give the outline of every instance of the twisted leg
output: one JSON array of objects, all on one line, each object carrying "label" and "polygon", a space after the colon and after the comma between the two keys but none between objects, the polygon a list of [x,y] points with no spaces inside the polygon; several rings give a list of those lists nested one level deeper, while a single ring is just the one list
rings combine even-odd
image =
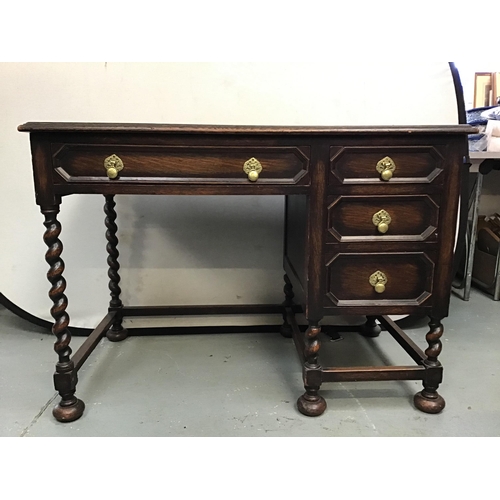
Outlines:
[{"label": "twisted leg", "polygon": [[293,300],[294,296],[293,287],[287,275],[285,273],[284,278],[285,284],[283,289],[285,296],[285,300],[282,304],[284,309],[283,310],[283,324],[280,328],[280,333],[283,337],[288,338],[292,338],[292,326],[288,323],[287,314],[285,308],[293,306]]},{"label": "twisted leg", "polygon": [[445,408],[445,402],[441,395],[438,394],[437,390],[442,380],[442,364],[437,360],[442,348],[442,344],[440,340],[444,330],[440,321],[432,318],[429,324],[430,330],[426,336],[426,340],[429,346],[425,352],[427,359],[423,362],[426,369],[426,375],[423,384],[424,389],[414,396],[414,404],[420,410],[427,413],[439,413]]},{"label": "twisted leg", "polygon": [[77,374],[73,362],[70,358],[72,351],[70,347],[71,335],[67,328],[69,323],[69,317],[66,311],[68,301],[64,293],[66,286],[66,282],[62,274],[64,270],[64,263],[60,256],[64,247],[59,239],[61,225],[57,219],[58,206],[44,208],[41,210],[45,217],[44,224],[46,228],[43,238],[48,248],[45,258],[50,267],[48,272],[47,277],[52,286],[49,292],[49,296],[53,303],[51,314],[55,321],[52,328],[52,332],[57,338],[54,345],[54,349],[59,358],[54,376],[55,387],[61,397],[61,401],[53,408],[53,415],[59,422],[70,422],[76,420],[83,414],[85,404],[75,397],[77,381]]},{"label": "twisted leg", "polygon": [[305,343],[304,354],[306,359],[303,369],[305,392],[297,401],[298,410],[305,415],[310,416],[320,416],[326,409],[326,403],[323,397],[318,394],[319,389],[322,381],[322,376],[321,367],[318,361],[318,354],[320,347],[320,342],[318,338],[321,328],[316,324],[310,324],[305,334]]},{"label": "twisted leg", "polygon": [[367,316],[367,320],[365,324],[363,326],[361,330],[361,334],[364,336],[374,338],[379,336],[381,331],[381,327],[377,324],[375,317],[371,316]]},{"label": "twisted leg", "polygon": [[[107,259],[108,266],[109,288],[111,297],[109,310],[121,310],[123,305],[120,298],[121,290],[119,285],[120,277],[118,272],[120,267],[118,260],[119,253],[117,247],[118,244],[116,219],[117,215],[114,209],[116,204],[114,201],[114,195],[106,195],[105,200],[104,211],[106,215],[105,224],[107,229],[106,233],[108,258]],[[106,335],[109,340],[115,342],[123,340],[128,336],[128,331],[122,327],[122,314],[117,314],[114,322]]]}]

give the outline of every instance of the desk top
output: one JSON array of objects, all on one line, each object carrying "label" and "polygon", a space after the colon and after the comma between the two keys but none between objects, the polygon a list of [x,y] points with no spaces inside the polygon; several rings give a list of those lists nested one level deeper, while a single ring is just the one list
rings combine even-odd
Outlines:
[{"label": "desk top", "polygon": [[476,133],[476,129],[469,125],[417,126],[345,126],[341,127],[311,126],[248,126],[169,124],[102,123],[39,122],[28,122],[19,126],[18,130],[24,132],[75,132],[142,133],[157,133],[180,134],[186,133],[207,134],[302,134],[324,135],[335,134],[357,134],[361,133],[372,134],[390,133],[395,134],[426,134],[447,133],[454,134],[458,133],[469,134]]},{"label": "desk top", "polygon": [[472,161],[476,161],[478,162],[487,159],[500,159],[500,152],[489,152],[486,151],[482,152],[470,152],[470,158]]},{"label": "desk top", "polygon": [[479,173],[479,168],[481,164],[484,160],[500,160],[500,152],[489,152],[485,151],[483,152],[470,152],[470,160],[471,162],[470,173]]}]

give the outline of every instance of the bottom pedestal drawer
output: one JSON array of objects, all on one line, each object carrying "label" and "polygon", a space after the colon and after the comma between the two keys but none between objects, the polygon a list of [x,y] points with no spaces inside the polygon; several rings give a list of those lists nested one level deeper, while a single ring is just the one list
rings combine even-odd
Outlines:
[{"label": "bottom pedestal drawer", "polygon": [[326,269],[326,297],[325,306],[331,305],[342,306],[368,306],[377,304],[392,305],[419,305],[431,295],[434,270],[434,262],[425,252],[416,253],[365,253],[361,254],[345,253],[330,253],[327,258]]}]

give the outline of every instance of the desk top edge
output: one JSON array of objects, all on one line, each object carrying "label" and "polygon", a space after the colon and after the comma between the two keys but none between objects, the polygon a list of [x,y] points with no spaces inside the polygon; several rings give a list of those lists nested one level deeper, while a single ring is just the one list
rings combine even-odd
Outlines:
[{"label": "desk top edge", "polygon": [[494,152],[482,151],[480,152],[470,152],[470,156],[471,160],[477,160],[496,159],[500,159],[500,152]]},{"label": "desk top edge", "polygon": [[93,133],[97,132],[118,133],[141,133],[198,134],[298,134],[315,135],[344,134],[360,133],[375,134],[393,133],[391,134],[441,134],[445,133],[454,134],[472,134],[476,132],[475,128],[469,125],[443,125],[421,126],[250,126],[228,125],[205,125],[171,124],[117,123],[37,122],[28,122],[18,126],[18,131],[25,132],[70,132]]}]

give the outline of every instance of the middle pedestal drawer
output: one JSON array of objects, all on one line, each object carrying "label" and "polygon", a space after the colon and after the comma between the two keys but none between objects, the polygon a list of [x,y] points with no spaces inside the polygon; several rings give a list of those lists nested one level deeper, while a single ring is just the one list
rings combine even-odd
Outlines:
[{"label": "middle pedestal drawer", "polygon": [[439,196],[421,195],[377,196],[359,196],[329,196],[327,200],[327,243],[343,243],[361,241],[435,241],[437,237],[436,229],[438,224],[439,212]]}]

